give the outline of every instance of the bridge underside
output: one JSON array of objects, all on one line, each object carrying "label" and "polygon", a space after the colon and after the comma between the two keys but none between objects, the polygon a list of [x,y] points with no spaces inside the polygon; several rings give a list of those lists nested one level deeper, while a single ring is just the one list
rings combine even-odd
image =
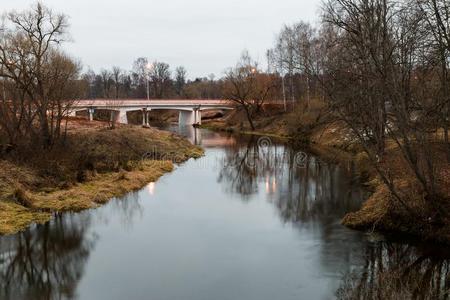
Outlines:
[{"label": "bridge underside", "polygon": [[[142,124],[145,126],[149,126],[149,112],[153,110],[160,110],[158,109],[149,109],[145,108],[141,109],[135,109],[110,108],[112,109],[104,108],[98,108],[98,110],[107,111],[111,112],[109,120],[121,124],[128,124],[127,112],[136,111],[142,111]],[[178,121],[179,125],[184,126],[201,125],[202,118],[202,114],[200,109],[179,109],[169,108],[172,110],[179,110],[179,116]],[[76,112],[87,111],[89,120],[92,121],[94,120],[94,115],[96,108],[87,108],[82,109],[75,109],[71,111],[70,116],[76,116]]]}]

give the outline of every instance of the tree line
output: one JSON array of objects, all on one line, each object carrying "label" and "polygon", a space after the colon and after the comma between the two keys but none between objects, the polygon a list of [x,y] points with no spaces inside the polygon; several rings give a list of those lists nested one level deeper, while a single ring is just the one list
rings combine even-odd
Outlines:
[{"label": "tree line", "polygon": [[81,75],[80,79],[84,86],[84,93],[83,95],[85,99],[152,99],[218,99],[222,98],[222,92],[220,83],[215,80],[215,76],[212,74],[207,77],[199,78],[192,80],[188,79],[188,75],[187,71],[183,66],[179,66],[173,71],[168,63],[158,61],[150,62],[146,57],[139,57],[133,62],[131,70],[126,70],[116,66],[109,69],[103,69],[98,72],[90,70]]}]

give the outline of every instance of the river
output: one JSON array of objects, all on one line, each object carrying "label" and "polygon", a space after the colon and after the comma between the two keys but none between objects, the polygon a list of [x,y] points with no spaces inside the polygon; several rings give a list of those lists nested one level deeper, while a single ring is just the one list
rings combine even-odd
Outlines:
[{"label": "river", "polygon": [[155,299],[160,300],[312,299],[387,299],[388,295],[397,295],[402,298],[448,299],[450,262],[447,248],[395,241],[375,233],[365,233],[349,230],[339,223],[346,212],[358,210],[366,194],[354,178],[354,167],[350,165],[338,166],[265,137],[239,137],[202,130],[186,129],[179,132],[206,149],[205,157],[180,164],[174,172],[164,176],[157,182],[97,209],[79,213],[56,215],[50,223],[33,227],[26,231],[12,236],[0,237],[0,299]]}]

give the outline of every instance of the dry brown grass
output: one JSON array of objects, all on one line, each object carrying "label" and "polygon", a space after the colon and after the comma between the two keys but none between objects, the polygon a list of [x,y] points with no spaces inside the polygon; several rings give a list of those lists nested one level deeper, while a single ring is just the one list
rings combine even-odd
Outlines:
[{"label": "dry brown grass", "polygon": [[411,216],[391,193],[368,163],[363,154],[358,155],[359,159],[358,163],[366,169],[370,187],[374,188],[374,192],[364,204],[360,211],[348,214],[343,220],[343,224],[356,229],[374,229],[408,234],[427,240],[450,243],[450,200],[449,196],[450,176],[445,176],[450,173],[450,165],[446,163],[445,154],[435,148],[434,154],[442,158],[436,160],[442,163],[436,164],[436,171],[438,175],[437,188],[441,199],[434,199],[441,208],[439,222],[435,223],[436,204],[427,199],[412,171],[394,143],[388,142],[387,153],[381,166],[385,169],[390,171],[390,175],[394,180],[394,184],[397,192],[410,209],[415,212],[417,216]]},{"label": "dry brown grass", "polygon": [[111,198],[123,195],[125,193],[139,189],[146,184],[155,181],[164,174],[173,170],[173,164],[169,161],[143,161],[139,167],[129,172],[123,171],[120,172],[106,173],[98,175],[92,180],[82,184],[78,184],[66,190],[59,190],[49,193],[42,192],[33,194],[33,200],[34,208],[39,210],[74,211],[80,211],[86,209],[95,207],[99,204],[107,203]]},{"label": "dry brown grass", "polygon": [[129,172],[124,171],[118,172],[106,173],[98,175],[92,180],[85,183],[79,183],[68,189],[62,190],[56,190],[52,192],[38,191],[33,192],[24,190],[21,192],[27,194],[28,205],[24,206],[21,200],[17,200],[14,196],[8,200],[0,201],[0,234],[11,234],[21,230],[27,227],[34,222],[40,223],[48,221],[51,215],[50,212],[80,211],[96,207],[107,202],[111,199],[141,188],[150,182],[154,182],[164,174],[173,170],[173,163],[169,161],[143,161],[138,168]]},{"label": "dry brown grass", "polygon": [[438,139],[433,147],[433,151],[436,171],[437,187],[441,197],[439,201],[443,211],[443,224],[433,224],[433,216],[436,210],[435,206],[427,200],[413,172],[409,167],[398,146],[393,140],[386,140],[386,153],[381,163],[380,168],[385,170],[394,181],[397,192],[410,209],[417,212],[422,221],[418,222],[416,218],[411,216],[392,195],[381,179],[361,146],[352,138],[351,131],[341,122],[334,122],[316,130],[312,136],[313,143],[312,147],[320,156],[333,157],[335,161],[344,161],[353,160],[356,164],[358,172],[368,189],[373,192],[360,211],[348,214],[343,220],[343,224],[352,228],[367,230],[378,230],[403,233],[419,237],[421,239],[450,243],[450,215],[446,212],[450,211],[450,166],[447,162],[444,149]]},{"label": "dry brown grass", "polygon": [[33,223],[44,223],[50,220],[52,214],[45,212],[33,211],[13,202],[9,201],[0,201],[0,234],[11,234],[21,230],[27,227]]},{"label": "dry brown grass", "polygon": [[126,126],[113,130],[109,130],[98,124],[92,128],[82,122],[71,125],[67,142],[64,146],[56,147],[52,152],[31,154],[28,161],[21,159],[20,163],[9,160],[0,160],[0,234],[11,234],[24,229],[32,223],[41,223],[49,220],[52,212],[79,211],[97,207],[113,198],[141,188],[147,184],[155,181],[164,174],[173,170],[173,162],[182,162],[192,157],[196,158],[203,155],[203,150],[190,144],[187,140],[171,133],[157,130]]},{"label": "dry brown grass", "polygon": [[234,110],[225,114],[225,116],[221,118],[216,118],[209,120],[204,120],[202,127],[218,131],[224,131],[248,134],[254,134],[271,136],[285,138],[289,136],[286,123],[286,116],[281,105],[266,105],[262,111],[254,117],[255,130],[252,130],[248,122],[245,112],[241,109]]}]

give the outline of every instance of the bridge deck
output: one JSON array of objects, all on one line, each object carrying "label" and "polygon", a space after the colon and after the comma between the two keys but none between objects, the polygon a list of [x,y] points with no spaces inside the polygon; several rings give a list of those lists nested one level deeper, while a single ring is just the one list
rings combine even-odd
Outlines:
[{"label": "bridge deck", "polygon": [[160,100],[152,99],[148,100],[138,99],[96,99],[94,100],[76,100],[73,105],[73,107],[107,107],[111,106],[118,107],[131,107],[140,106],[144,107],[149,106],[191,106],[207,106],[230,107],[234,106],[233,101],[223,100],[186,100],[166,99]]}]

